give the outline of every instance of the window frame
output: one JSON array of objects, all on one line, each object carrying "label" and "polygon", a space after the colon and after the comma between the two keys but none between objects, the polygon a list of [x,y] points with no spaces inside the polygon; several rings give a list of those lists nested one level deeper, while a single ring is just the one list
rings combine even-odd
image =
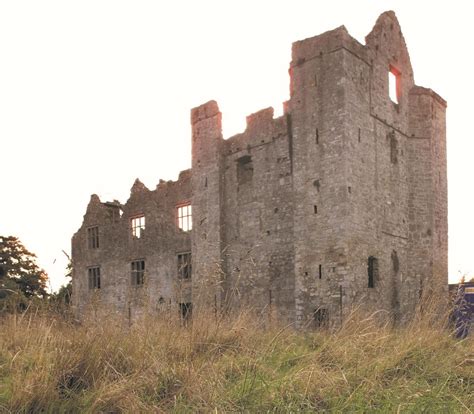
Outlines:
[{"label": "window frame", "polygon": [[[176,205],[175,214],[176,227],[184,232],[190,232],[193,226],[192,217],[192,205],[190,200],[186,200]],[[186,208],[186,214],[184,214],[183,208]],[[186,227],[184,224],[186,221]],[[182,215],[179,213],[183,212]]]},{"label": "window frame", "polygon": [[[131,234],[132,238],[137,239],[143,238],[145,233],[146,223],[145,214],[140,214],[130,217],[130,226]],[[135,225],[137,219],[138,221],[139,219],[138,225]],[[140,220],[143,219],[143,222]]]},{"label": "window frame", "polygon": [[94,226],[89,226],[87,229],[87,245],[89,250],[93,250],[98,249],[100,248],[99,227],[98,225]]},{"label": "window frame", "polygon": [[[186,251],[188,252],[182,252],[177,254],[177,275],[179,280],[191,280],[192,278],[192,255],[191,251]],[[179,259],[182,258],[190,258],[186,261],[182,260]]]},{"label": "window frame", "polygon": [[145,282],[145,270],[146,268],[145,263],[145,259],[137,259],[130,262],[131,280],[131,285],[136,287],[143,286]]},{"label": "window frame", "polygon": [[99,266],[91,266],[87,268],[88,274],[88,286],[90,291],[93,290],[97,290],[101,289],[101,267]]}]

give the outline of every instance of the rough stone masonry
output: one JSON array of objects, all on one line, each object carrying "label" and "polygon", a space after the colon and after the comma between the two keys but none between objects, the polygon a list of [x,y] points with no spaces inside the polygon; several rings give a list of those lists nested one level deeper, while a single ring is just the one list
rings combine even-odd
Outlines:
[{"label": "rough stone masonry", "polygon": [[338,323],[356,306],[380,311],[400,321],[408,319],[427,290],[437,295],[447,294],[447,194],[445,122],[446,102],[432,90],[415,85],[408,52],[394,12],[382,13],[363,45],[349,35],[344,26],[293,44],[290,68],[290,100],[284,103],[284,115],[274,119],[272,107],[248,116],[246,131],[223,140],[218,103],[211,101],[191,110],[192,136],[192,169],[181,172],[177,181],[160,182],[152,191],[136,180],[127,203],[101,202],[97,195],[92,195],[82,226],[72,238],[73,278],[73,302],[79,317],[95,299],[132,321],[145,311],[171,310],[185,319],[198,310],[233,311],[251,308],[262,315],[299,326],[321,326]]}]

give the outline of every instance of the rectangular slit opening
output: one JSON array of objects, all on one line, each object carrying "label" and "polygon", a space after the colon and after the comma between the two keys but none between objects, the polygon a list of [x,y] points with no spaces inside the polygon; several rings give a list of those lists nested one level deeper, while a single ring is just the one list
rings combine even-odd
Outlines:
[{"label": "rectangular slit opening", "polygon": [[401,85],[400,81],[401,75],[400,71],[398,70],[394,67],[390,65],[389,68],[389,96],[392,101],[396,104],[399,104],[401,92]]}]

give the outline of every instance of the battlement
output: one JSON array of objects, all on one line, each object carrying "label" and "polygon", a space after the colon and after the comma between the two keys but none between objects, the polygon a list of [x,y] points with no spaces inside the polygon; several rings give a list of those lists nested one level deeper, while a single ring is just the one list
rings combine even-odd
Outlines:
[{"label": "battlement", "polygon": [[210,101],[192,109],[191,112],[191,124],[195,124],[205,119],[212,118],[220,113],[217,102],[213,100]]},{"label": "battlement", "polygon": [[287,121],[285,116],[274,118],[273,119],[274,109],[270,107],[259,111],[246,117],[247,122],[247,126],[244,132],[240,133],[228,138],[224,142],[224,154],[229,155],[244,150],[249,150],[254,147],[272,142],[279,137],[287,135]]},{"label": "battlement", "polygon": [[298,41],[293,43],[292,48],[292,60],[290,64],[290,68],[301,65],[305,62],[316,58],[320,58],[323,54],[331,53],[342,48],[346,49],[358,55],[363,59],[367,59],[367,53],[363,45],[350,35],[344,25],[316,36]]},{"label": "battlement", "polygon": [[442,98],[441,96],[431,89],[418,86],[415,85],[410,91],[410,95],[426,95],[431,97],[441,105],[445,108],[447,108],[447,101]]},{"label": "battlement", "polygon": [[247,122],[246,132],[251,133],[256,130],[266,129],[272,123],[273,119],[274,111],[273,107],[269,107],[258,111],[246,117],[246,124]]}]

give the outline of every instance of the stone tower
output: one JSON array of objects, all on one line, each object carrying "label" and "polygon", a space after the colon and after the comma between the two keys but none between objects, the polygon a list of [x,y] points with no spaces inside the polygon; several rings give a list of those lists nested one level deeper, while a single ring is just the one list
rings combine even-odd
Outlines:
[{"label": "stone tower", "polygon": [[[291,68],[291,89],[290,110],[293,122],[294,163],[296,312],[305,320],[314,309],[321,307],[341,316],[355,303],[365,304],[368,308],[389,311],[396,318],[411,315],[426,284],[443,295],[447,284],[447,207],[446,198],[445,101],[432,91],[415,85],[408,53],[398,22],[393,12],[386,12],[379,17],[364,46],[349,36],[344,27],[294,44]],[[389,76],[394,78],[395,100],[389,96]]]}]

